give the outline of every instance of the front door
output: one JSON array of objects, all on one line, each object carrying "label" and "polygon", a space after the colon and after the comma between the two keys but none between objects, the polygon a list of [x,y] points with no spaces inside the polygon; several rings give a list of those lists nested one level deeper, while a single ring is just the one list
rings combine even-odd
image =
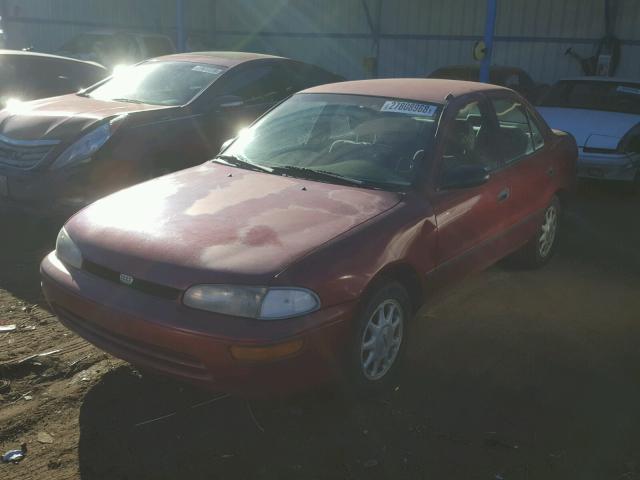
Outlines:
[{"label": "front door", "polygon": [[[506,214],[510,198],[508,175],[503,171],[498,157],[493,148],[493,139],[495,132],[495,119],[492,110],[481,100],[468,103],[443,119],[441,140],[436,152],[436,187],[430,198],[436,218],[438,241],[436,274],[441,282],[448,283],[469,272],[484,268],[494,262],[499,256],[494,244],[504,231]],[[443,183],[449,172],[462,167],[483,165],[489,175],[489,180],[481,185],[457,188],[444,188]]]}]

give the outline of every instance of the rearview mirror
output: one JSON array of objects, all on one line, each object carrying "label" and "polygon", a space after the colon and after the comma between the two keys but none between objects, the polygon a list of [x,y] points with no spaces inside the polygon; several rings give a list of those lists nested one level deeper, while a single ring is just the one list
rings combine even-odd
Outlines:
[{"label": "rearview mirror", "polygon": [[455,189],[475,187],[486,183],[490,177],[489,173],[485,167],[481,165],[470,164],[466,164],[445,170],[441,176],[440,187],[442,189]]},{"label": "rearview mirror", "polygon": [[244,102],[242,98],[236,95],[225,95],[218,97],[215,101],[216,106],[222,109],[238,107],[244,105]]}]

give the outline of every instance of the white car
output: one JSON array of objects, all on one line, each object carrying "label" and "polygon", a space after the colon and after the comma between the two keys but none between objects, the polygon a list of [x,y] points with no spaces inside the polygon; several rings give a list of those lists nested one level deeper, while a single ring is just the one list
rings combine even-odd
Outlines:
[{"label": "white car", "polygon": [[579,148],[578,176],[591,178],[632,182],[640,180],[640,81],[601,77],[583,77],[561,80],[554,84],[539,104],[538,110],[552,128],[569,132],[574,136]]}]

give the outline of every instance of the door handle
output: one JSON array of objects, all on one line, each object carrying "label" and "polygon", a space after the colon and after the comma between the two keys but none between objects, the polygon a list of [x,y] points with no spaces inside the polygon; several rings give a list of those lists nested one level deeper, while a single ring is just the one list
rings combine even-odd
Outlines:
[{"label": "door handle", "polygon": [[510,189],[507,187],[506,187],[498,194],[497,199],[498,202],[502,202],[508,199],[510,195]]}]

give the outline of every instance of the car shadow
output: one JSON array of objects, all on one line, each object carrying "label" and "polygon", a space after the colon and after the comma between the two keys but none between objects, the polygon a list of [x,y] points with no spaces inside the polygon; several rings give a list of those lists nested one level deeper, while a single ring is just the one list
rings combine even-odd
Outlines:
[{"label": "car shadow", "polygon": [[379,421],[389,422],[393,406],[400,398],[392,395],[369,401],[357,399],[349,392],[329,388],[286,399],[251,401],[201,390],[169,380],[143,374],[139,375],[127,365],[107,373],[86,395],[80,413],[79,463],[81,478],[85,480],[132,478],[138,479],[285,478],[387,478],[390,469],[396,473],[407,469],[406,463],[382,468],[383,457],[401,445],[390,446]]},{"label": "car shadow", "polygon": [[583,181],[578,182],[577,191],[566,213],[566,222],[561,234],[558,254],[564,258],[578,260],[612,268],[621,271],[640,272],[640,222],[636,221],[640,207],[640,192],[630,193],[625,185],[614,182]]},{"label": "car shadow", "polygon": [[62,222],[42,221],[9,215],[0,215],[0,223],[2,227],[2,235],[0,235],[0,290],[5,290],[21,300],[47,308],[47,306],[40,288],[39,263],[54,247],[58,231]]}]

